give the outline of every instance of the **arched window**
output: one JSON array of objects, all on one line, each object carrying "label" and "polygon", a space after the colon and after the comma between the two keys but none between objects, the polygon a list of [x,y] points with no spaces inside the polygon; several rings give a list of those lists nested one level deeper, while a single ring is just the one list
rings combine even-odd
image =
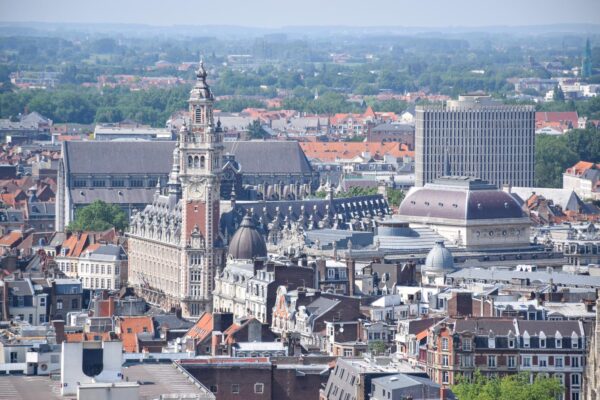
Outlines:
[{"label": "arched window", "polygon": [[202,122],[202,111],[201,107],[199,107],[195,109],[195,122],[199,124],[203,123]]},{"label": "arched window", "polygon": [[192,156],[188,156],[188,167],[192,167],[193,165],[193,158]]},{"label": "arched window", "polygon": [[199,165],[199,158],[200,157],[196,156],[194,158],[194,167],[196,167],[196,169]]},{"label": "arched window", "polygon": [[202,156],[200,158],[200,168],[205,168],[205,158],[206,157]]}]

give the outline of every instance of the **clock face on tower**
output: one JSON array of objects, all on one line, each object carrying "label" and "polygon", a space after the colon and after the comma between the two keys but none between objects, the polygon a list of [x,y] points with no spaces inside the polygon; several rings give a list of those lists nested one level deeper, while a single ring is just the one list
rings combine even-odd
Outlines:
[{"label": "clock face on tower", "polygon": [[192,182],[189,187],[188,191],[188,195],[191,200],[201,200],[201,201],[205,200],[205,187],[202,183],[198,182]]}]

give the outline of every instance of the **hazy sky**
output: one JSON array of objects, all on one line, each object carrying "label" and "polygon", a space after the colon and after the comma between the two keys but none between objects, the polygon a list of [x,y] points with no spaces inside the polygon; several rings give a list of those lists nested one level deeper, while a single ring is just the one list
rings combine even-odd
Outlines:
[{"label": "hazy sky", "polygon": [[460,26],[535,25],[565,23],[600,23],[600,0],[369,0],[150,0],[0,0],[0,21],[23,22],[39,21],[45,22],[98,23],[139,23],[153,25],[236,25],[274,28],[293,25],[396,26],[443,27]]}]

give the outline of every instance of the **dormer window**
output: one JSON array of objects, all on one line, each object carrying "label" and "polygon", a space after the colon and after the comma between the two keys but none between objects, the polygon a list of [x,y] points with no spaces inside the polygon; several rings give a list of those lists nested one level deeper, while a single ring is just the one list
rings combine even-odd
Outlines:
[{"label": "dormer window", "polygon": [[579,338],[578,336],[574,331],[571,337],[571,347],[574,349],[579,348],[579,344],[578,340]]},{"label": "dormer window", "polygon": [[555,347],[558,348],[562,348],[562,337],[560,333],[560,332],[557,331],[555,335]]},{"label": "dormer window", "polygon": [[490,334],[489,338],[488,336],[488,347],[491,348],[495,348],[495,336],[494,338],[493,334]]},{"label": "dormer window", "polygon": [[546,348],[546,337],[544,333],[545,332],[540,332],[539,340],[540,346],[540,348]]},{"label": "dormer window", "polygon": [[525,331],[523,335],[523,347],[525,348],[529,348],[530,346],[530,337],[527,331]]}]

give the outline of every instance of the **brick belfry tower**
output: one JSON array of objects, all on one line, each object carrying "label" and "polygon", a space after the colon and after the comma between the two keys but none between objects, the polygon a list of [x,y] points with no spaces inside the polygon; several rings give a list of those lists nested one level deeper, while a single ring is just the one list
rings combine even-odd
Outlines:
[{"label": "brick belfry tower", "polygon": [[186,246],[186,251],[182,252],[182,263],[188,268],[181,268],[181,292],[183,296],[181,304],[183,315],[196,316],[211,309],[215,274],[223,259],[224,250],[219,235],[220,174],[223,146],[220,126],[214,127],[213,108],[214,97],[206,81],[207,73],[201,60],[196,72],[197,80],[190,93],[189,104],[189,122],[180,130],[179,145],[180,152],[179,163],[179,176],[182,194],[182,238]]}]

